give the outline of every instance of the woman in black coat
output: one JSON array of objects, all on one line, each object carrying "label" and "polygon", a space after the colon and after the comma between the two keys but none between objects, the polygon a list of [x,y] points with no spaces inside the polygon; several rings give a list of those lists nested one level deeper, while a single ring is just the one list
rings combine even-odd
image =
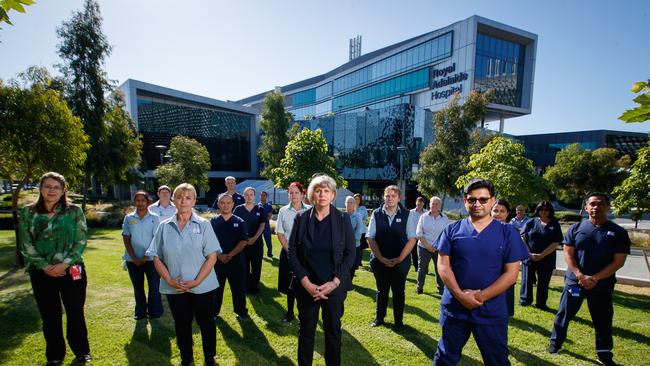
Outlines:
[{"label": "woman in black coat", "polygon": [[314,206],[308,210],[297,215],[290,236],[288,255],[289,262],[297,283],[292,285],[295,289],[298,308],[299,326],[298,361],[299,366],[311,365],[313,360],[314,338],[320,309],[322,309],[323,330],[325,337],[325,365],[341,365],[341,320],[344,310],[344,303],[347,293],[352,287],[350,272],[355,260],[356,252],[353,232],[349,216],[336,209],[332,204],[336,197],[336,183],[330,176],[322,175],[313,178],[308,188],[308,198]]}]

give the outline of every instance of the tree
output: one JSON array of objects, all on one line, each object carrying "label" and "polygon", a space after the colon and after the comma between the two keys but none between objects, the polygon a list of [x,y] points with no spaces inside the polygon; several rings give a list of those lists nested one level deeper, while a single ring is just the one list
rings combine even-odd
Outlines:
[{"label": "tree", "polygon": [[524,157],[524,146],[504,137],[495,137],[478,153],[471,155],[467,167],[469,171],[457,180],[456,187],[460,189],[466,185],[472,178],[482,178],[490,180],[494,186],[499,198],[503,198],[514,204],[529,204],[546,198],[548,185],[544,179],[536,174],[531,160]]},{"label": "tree", "polygon": [[650,79],[646,82],[637,82],[633,84],[631,91],[634,93],[638,93],[642,91],[644,92],[633,100],[640,105],[635,108],[630,110],[625,111],[619,118],[621,120],[628,123],[633,122],[643,122],[650,119]]},{"label": "tree", "polygon": [[0,154],[0,176],[11,183],[18,182],[16,187],[11,189],[14,227],[16,232],[16,266],[22,266],[22,257],[20,253],[20,239],[18,235],[18,218],[17,214],[19,193],[26,184],[35,180],[46,171],[56,171],[64,175],[69,182],[74,183],[82,174],[82,170],[86,157],[86,152],[89,147],[88,138],[79,119],[72,114],[66,103],[57,91],[49,88],[47,70],[32,67],[21,76],[39,75],[29,87],[22,87],[16,82],[11,85],[4,85],[0,80]]},{"label": "tree", "polygon": [[58,51],[59,56],[63,59],[64,64],[59,65],[60,72],[66,77],[66,98],[73,113],[81,119],[91,146],[86,162],[83,195],[83,207],[85,208],[87,192],[91,179],[111,157],[102,155],[103,151],[100,147],[101,140],[107,130],[104,125],[104,117],[107,107],[105,96],[112,88],[103,67],[106,59],[111,53],[111,47],[101,29],[102,19],[98,3],[94,0],[85,0],[83,11],[73,12],[72,17],[69,21],[65,21],[57,30],[58,36],[61,40]]},{"label": "tree", "polygon": [[581,206],[581,200],[587,193],[596,191],[610,193],[614,187],[620,184],[627,175],[625,169],[629,164],[629,155],[617,159],[618,151],[612,148],[600,148],[592,151],[586,150],[578,143],[573,143],[557,153],[554,165],[548,168],[544,176],[554,187],[554,191],[560,200],[577,207]]},{"label": "tree", "polygon": [[207,172],[210,170],[210,157],[207,148],[199,142],[191,138],[183,136],[176,136],[171,141],[170,147],[167,153],[171,156],[168,162],[159,166],[154,172],[155,177],[163,184],[174,187],[182,183],[189,183],[193,185],[198,189],[202,188],[207,191],[209,188]]},{"label": "tree", "polygon": [[282,94],[278,92],[271,92],[266,95],[263,103],[260,124],[261,129],[263,132],[260,145],[258,149],[258,155],[265,166],[259,175],[270,179],[272,176],[272,170],[280,165],[281,160],[285,157],[285,149],[290,138],[288,132],[292,119],[292,115],[284,110],[284,98]]},{"label": "tree", "polygon": [[34,4],[34,0],[0,0],[0,23],[6,23],[10,25],[13,25],[10,20],[8,14],[10,10],[14,10],[25,14],[25,10],[24,6],[29,6]]},{"label": "tree", "polygon": [[647,146],[638,150],[636,160],[632,165],[631,173],[621,184],[615,188],[613,192],[614,198],[612,204],[617,214],[631,212],[631,217],[635,222],[635,227],[638,227],[638,222],[645,214],[650,213],[650,141]]},{"label": "tree", "polygon": [[475,129],[478,122],[484,118],[487,105],[492,95],[491,90],[483,94],[473,91],[463,105],[459,105],[460,94],[456,94],[446,107],[436,113],[434,118],[435,130],[435,137],[433,143],[426,147],[420,155],[420,169],[413,178],[418,182],[418,190],[428,196],[439,194],[456,196],[458,192],[456,185],[457,178],[466,173],[466,168],[469,156],[468,151],[471,144],[471,131]]},{"label": "tree", "polygon": [[328,155],[328,148],[326,140],[320,128],[314,131],[305,128],[292,139],[288,143],[285,152],[285,156],[280,163],[279,167],[272,169],[272,176],[276,188],[287,187],[291,182],[298,181],[306,187],[314,174],[319,173],[328,175],[335,179],[338,187],[347,188],[347,181],[336,171],[334,158]]},{"label": "tree", "polygon": [[102,138],[97,143],[96,150],[102,156],[110,158],[104,159],[103,164],[97,167],[96,174],[96,178],[103,183],[108,184],[120,184],[131,183],[136,180],[139,175],[135,173],[135,169],[141,161],[142,143],[137,134],[134,121],[126,111],[122,93],[117,91],[111,95],[106,113],[104,116]]}]

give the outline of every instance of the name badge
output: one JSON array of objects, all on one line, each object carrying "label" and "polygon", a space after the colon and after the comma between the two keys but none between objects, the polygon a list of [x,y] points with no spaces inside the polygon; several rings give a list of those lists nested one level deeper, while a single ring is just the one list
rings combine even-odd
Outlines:
[{"label": "name badge", "polygon": [[554,229],[551,225],[549,228],[549,230],[553,230]]},{"label": "name badge", "polygon": [[239,227],[239,223],[233,223],[233,227]]},{"label": "name badge", "polygon": [[192,233],[195,234],[200,234],[201,232],[200,233],[200,228],[193,228],[193,229]]},{"label": "name badge", "polygon": [[615,233],[611,231],[608,231],[606,235],[609,236],[615,236]]},{"label": "name badge", "polygon": [[396,218],[396,222],[399,223],[402,221],[401,218]]},{"label": "name badge", "polygon": [[260,216],[260,213],[258,212],[257,211],[256,216]]},{"label": "name badge", "polygon": [[136,220],[131,220],[127,223],[130,225],[135,225],[139,222]]}]

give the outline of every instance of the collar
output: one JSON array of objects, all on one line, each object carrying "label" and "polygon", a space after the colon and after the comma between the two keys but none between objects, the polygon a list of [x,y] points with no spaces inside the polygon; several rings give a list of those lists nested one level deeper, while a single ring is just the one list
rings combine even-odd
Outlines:
[{"label": "collar", "polygon": [[[157,206],[159,207],[162,207],[161,204],[160,200],[159,200],[155,203],[153,204]],[[171,200],[170,203],[168,207],[175,207],[175,206]]]},{"label": "collar", "polygon": [[301,202],[301,207],[300,211],[296,211],[291,203],[288,204],[288,210],[296,212],[301,212],[307,209],[311,208],[311,206],[303,204],[305,203],[303,202]]},{"label": "collar", "polygon": [[[395,211],[395,215],[401,213],[402,209],[401,203],[400,205],[398,202],[397,210]],[[385,207],[385,204],[382,204],[381,208],[381,212],[388,216],[388,214]]]}]

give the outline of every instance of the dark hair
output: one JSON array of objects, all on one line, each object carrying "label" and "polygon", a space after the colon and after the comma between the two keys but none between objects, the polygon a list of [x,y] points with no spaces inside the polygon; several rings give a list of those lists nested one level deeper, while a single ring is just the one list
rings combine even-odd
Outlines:
[{"label": "dark hair", "polygon": [[540,201],[537,205],[534,212],[535,216],[539,216],[539,212],[541,208],[545,208],[548,209],[549,213],[549,218],[554,218],[554,214],[555,212],[554,208],[550,202],[548,201]]},{"label": "dark hair", "polygon": [[52,208],[53,209],[58,206],[64,211],[68,209],[70,205],[67,198],[66,183],[64,176],[58,173],[54,172],[47,172],[40,177],[39,190],[39,196],[35,204],[34,203],[34,208],[37,213],[47,213],[51,212],[46,209],[44,199],[40,191],[43,187],[44,181],[46,179],[52,179],[57,181],[61,186],[63,193],[60,199]]},{"label": "dark hair", "polygon": [[471,191],[478,189],[483,188],[487,189],[489,192],[491,197],[495,196],[494,195],[494,188],[492,183],[488,180],[477,178],[475,178],[470,181],[465,187],[463,193],[464,191],[464,195],[468,195]]},{"label": "dark hair", "polygon": [[356,193],[352,196],[356,199],[357,197],[359,200],[359,206],[361,206],[363,202],[363,199],[361,194],[357,193]]},{"label": "dark hair", "polygon": [[504,199],[499,199],[497,200],[496,201],[495,206],[498,205],[504,206],[509,214],[510,210],[510,204]]},{"label": "dark hair", "polygon": [[610,200],[608,195],[604,193],[600,192],[589,192],[585,197],[584,202],[585,206],[590,197],[600,197],[604,199],[607,205],[611,204],[610,203]]},{"label": "dark hair", "polygon": [[426,202],[425,198],[423,196],[419,196],[416,198],[416,202],[419,201]]},{"label": "dark hair", "polygon": [[301,183],[297,182],[293,182],[288,186],[291,187],[296,187],[304,196],[305,192],[305,189]]},{"label": "dark hair", "polygon": [[148,192],[144,190],[139,190],[135,192],[133,196],[133,201],[135,201],[135,198],[140,195],[144,197],[147,202],[152,202],[152,199]]}]

